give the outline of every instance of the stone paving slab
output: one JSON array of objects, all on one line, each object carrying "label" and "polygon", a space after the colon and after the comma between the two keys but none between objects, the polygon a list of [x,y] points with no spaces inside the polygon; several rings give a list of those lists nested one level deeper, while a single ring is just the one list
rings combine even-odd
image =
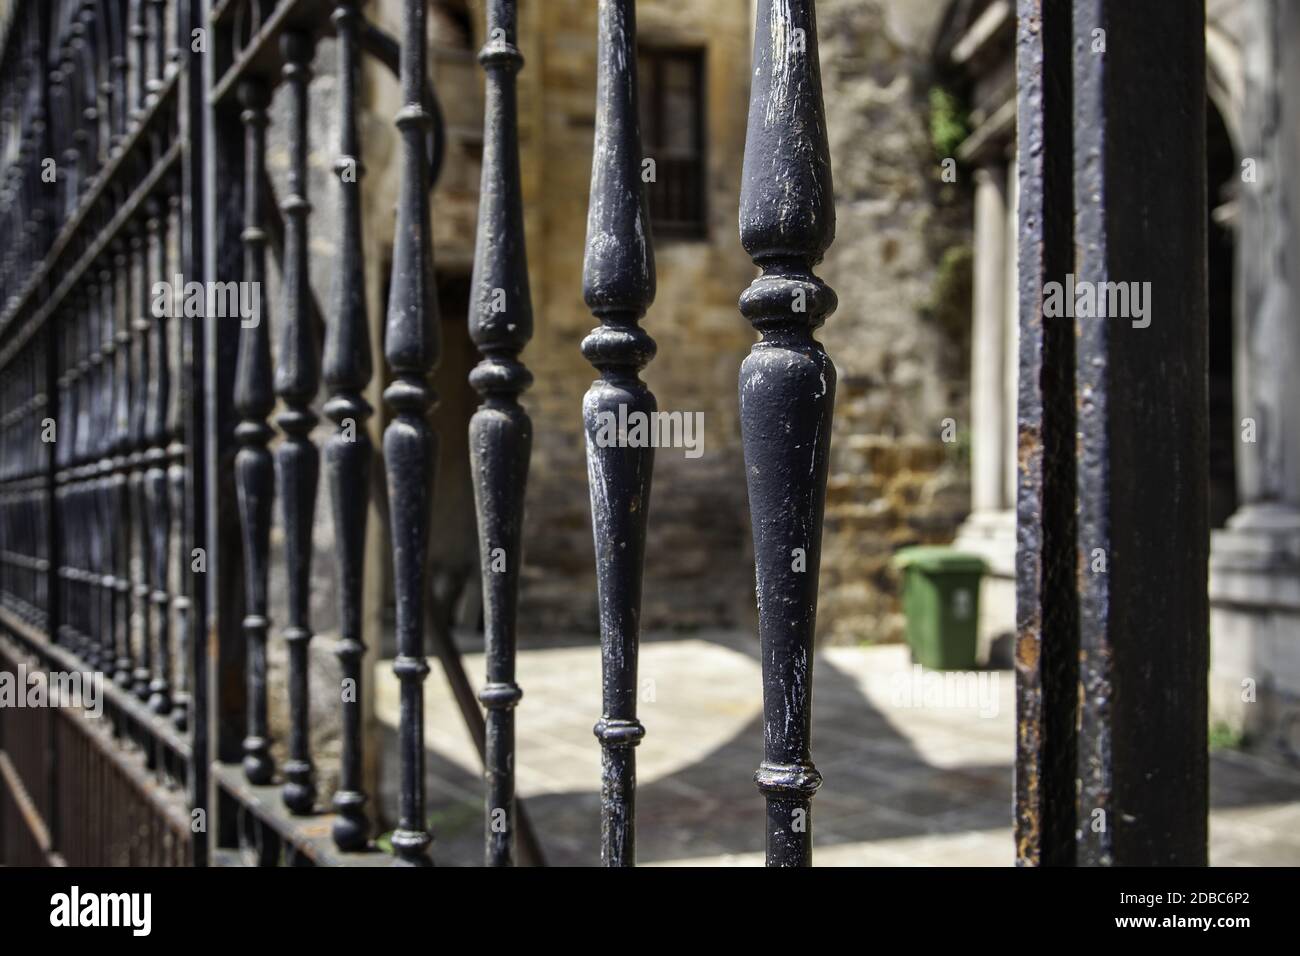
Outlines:
[{"label": "stone paving slab", "polygon": [[[914,668],[901,645],[870,648],[836,647],[818,652],[815,668],[813,753],[826,781],[813,804],[816,865],[1011,865],[1011,805],[1015,677],[1005,670],[949,679]],[[762,748],[760,663],[751,637],[713,632],[706,635],[648,637],[641,648],[639,709],[648,734],[638,749],[638,860],[645,865],[762,865],[763,801],[751,782]],[[599,650],[594,639],[520,652],[517,677],[526,694],[518,712],[518,785],[551,864],[598,864],[600,751],[591,729],[600,712]],[[1212,756],[1211,863],[1217,865],[1300,865],[1300,771],[1228,750]],[[481,864],[482,791],[480,762],[436,660],[426,690],[427,783],[439,865]],[[388,666],[380,665],[376,706],[386,734],[383,804],[395,809],[397,685]],[[465,666],[475,687],[483,682],[483,654],[465,653]]]}]

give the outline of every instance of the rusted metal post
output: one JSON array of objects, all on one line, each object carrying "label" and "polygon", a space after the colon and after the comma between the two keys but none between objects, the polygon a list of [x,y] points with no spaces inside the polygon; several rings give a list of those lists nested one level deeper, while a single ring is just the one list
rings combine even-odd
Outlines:
[{"label": "rusted metal post", "polygon": [[1074,0],[1074,168],[1076,287],[1086,282],[1110,307],[1093,319],[1076,313],[1078,580],[1080,597],[1078,863],[1194,865],[1206,863],[1208,797],[1207,716],[1208,631],[1207,322],[1205,100],[1205,14],[1203,0],[1166,4],[1136,4],[1122,0]]},{"label": "rusted metal post", "polygon": [[1050,0],[1020,0],[1017,36],[1019,221],[1019,350],[1018,399],[1017,583],[1015,825],[1017,865],[1064,865],[1074,860],[1078,619],[1075,567],[1075,489],[1074,330],[1068,319],[1044,319],[1042,290],[1046,282],[1070,272],[1074,256],[1071,115],[1071,6]]}]

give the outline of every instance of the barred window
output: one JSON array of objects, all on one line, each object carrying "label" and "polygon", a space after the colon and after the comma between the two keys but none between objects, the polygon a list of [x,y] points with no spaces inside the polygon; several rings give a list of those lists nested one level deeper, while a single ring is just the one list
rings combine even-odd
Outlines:
[{"label": "barred window", "polygon": [[640,114],[643,149],[646,157],[654,160],[654,180],[646,183],[646,194],[653,231],[656,238],[703,238],[708,235],[705,195],[706,168],[704,150],[704,49],[641,48],[639,52]]}]

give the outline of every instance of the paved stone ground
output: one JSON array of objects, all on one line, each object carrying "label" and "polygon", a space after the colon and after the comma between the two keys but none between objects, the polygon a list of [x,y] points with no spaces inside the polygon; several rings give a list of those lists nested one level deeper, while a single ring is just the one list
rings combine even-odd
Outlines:
[{"label": "paved stone ground", "polygon": [[[1009,865],[1014,861],[1010,828],[1015,681],[1011,672],[988,672],[946,685],[912,667],[902,645],[870,648],[836,647],[819,652],[815,667],[814,758],[826,781],[813,804],[817,865]],[[761,755],[760,667],[753,641],[742,635],[710,633],[705,637],[673,635],[647,638],[641,652],[641,714],[648,733],[638,750],[638,861],[644,865],[761,865],[764,805],[751,780]],[[517,672],[526,694],[518,712],[518,783],[550,864],[591,865],[599,861],[599,749],[590,729],[600,711],[599,652],[593,641],[522,651]],[[1300,864],[1300,772],[1238,751],[1217,751],[1212,758],[1211,864],[1218,865]],[[436,835],[434,854],[441,866],[481,864],[482,789],[477,755],[436,662],[426,685],[429,807]],[[388,732],[390,762],[397,709],[396,681],[382,665],[376,704]],[[483,655],[469,652],[464,661],[476,688],[482,681]],[[384,806],[395,808],[395,765],[387,764]]]}]

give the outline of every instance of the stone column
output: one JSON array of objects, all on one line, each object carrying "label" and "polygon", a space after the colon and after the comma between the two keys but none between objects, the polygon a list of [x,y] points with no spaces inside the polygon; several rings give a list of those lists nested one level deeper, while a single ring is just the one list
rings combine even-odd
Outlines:
[{"label": "stone column", "polygon": [[1300,708],[1300,314],[1300,230],[1300,188],[1294,178],[1300,158],[1300,8],[1290,0],[1247,0],[1242,10],[1241,62],[1245,76],[1242,126],[1243,172],[1240,190],[1234,359],[1239,507],[1224,529],[1213,536],[1211,556],[1212,654],[1211,706],[1214,717],[1259,735],[1270,734]]},{"label": "stone column", "polygon": [[1007,260],[1006,227],[1007,218],[1006,171],[1001,164],[983,166],[975,172],[973,301],[971,395],[971,425],[972,515],[1001,510],[1005,507],[1003,474],[1004,466],[1004,395],[1003,372],[1005,352],[1003,330],[1007,308]]},{"label": "stone column", "polygon": [[1018,478],[1018,383],[1019,361],[1019,324],[1018,219],[1019,185],[1018,171],[1014,159],[1008,165],[1007,188],[1007,213],[1005,223],[1006,262],[1005,295],[1003,310],[1003,366],[1002,371],[1003,405],[1002,507],[1009,510],[1008,518],[1013,528]]},{"label": "stone column", "polygon": [[1015,630],[1014,581],[1015,542],[1016,380],[1018,368],[1015,331],[1018,321],[1015,288],[1015,225],[1013,204],[1009,202],[1016,173],[1014,162],[1008,164],[1003,147],[989,148],[975,173],[971,402],[971,513],[958,532],[955,547],[984,557],[989,572],[981,586],[979,635],[981,659],[986,655],[992,639]]}]

